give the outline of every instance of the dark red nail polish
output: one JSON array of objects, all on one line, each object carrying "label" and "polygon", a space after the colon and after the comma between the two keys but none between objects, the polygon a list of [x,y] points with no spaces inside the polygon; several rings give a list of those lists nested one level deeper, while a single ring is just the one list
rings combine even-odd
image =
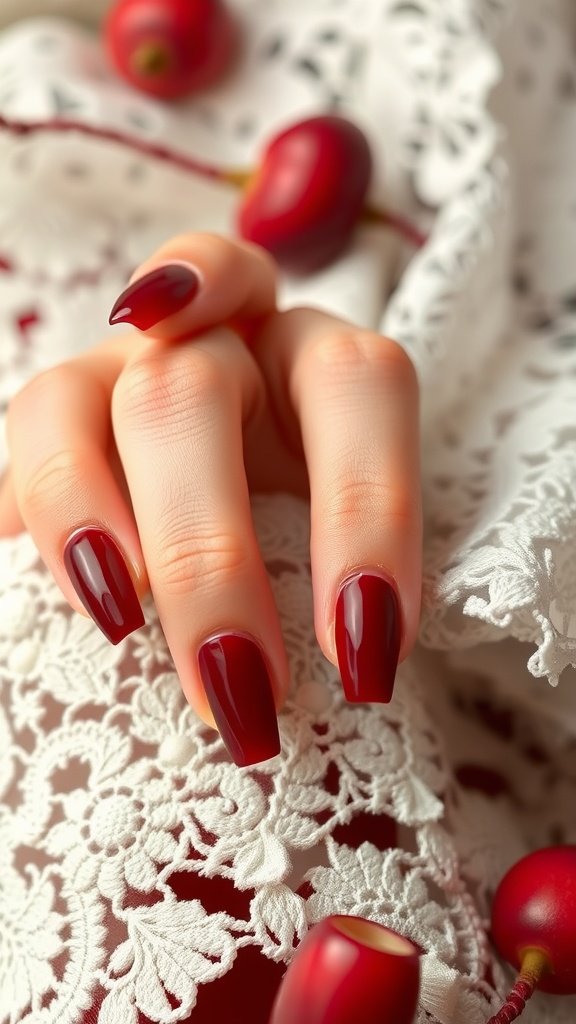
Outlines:
[{"label": "dark red nail polish", "polygon": [[120,323],[129,323],[141,330],[145,331],[184,308],[194,297],[199,290],[200,280],[193,268],[179,264],[169,264],[157,268],[130,284],[118,298],[110,314],[109,323],[113,325]]},{"label": "dark red nail polish", "polygon": [[73,585],[82,603],[111,643],[116,645],[129,634],[145,624],[143,613],[129,572],[119,548],[109,535],[100,529],[92,527],[76,532],[69,540],[64,551],[64,563]]},{"label": "dark red nail polish", "polygon": [[235,763],[241,767],[273,758],[281,750],[275,705],[271,683],[263,656],[257,644],[247,637],[234,633],[223,633],[205,642],[199,650],[199,667],[208,701],[222,739]]},{"label": "dark red nail polish", "polygon": [[401,640],[400,625],[400,611],[396,591],[390,583],[378,575],[367,573],[357,573],[344,583],[337,598],[335,620],[335,638],[338,662],[346,699],[351,702],[373,702],[388,703],[392,696]]}]

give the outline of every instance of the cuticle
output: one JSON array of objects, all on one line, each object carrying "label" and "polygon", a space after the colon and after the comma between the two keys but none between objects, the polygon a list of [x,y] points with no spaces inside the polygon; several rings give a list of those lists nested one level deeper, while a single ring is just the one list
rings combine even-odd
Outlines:
[{"label": "cuticle", "polygon": [[218,640],[225,636],[237,636],[248,640],[255,644],[258,648],[262,656],[271,680],[275,679],[275,674],[272,662],[262,641],[252,633],[238,629],[222,629],[210,632],[198,645],[197,655],[203,646],[212,641]]},{"label": "cuticle", "polygon": [[362,575],[378,576],[390,585],[395,592],[400,618],[402,635],[404,631],[404,617],[399,588],[396,578],[387,570],[380,566],[371,563],[369,566],[364,564],[349,571],[338,586],[332,606],[331,614],[329,619],[330,625],[328,636],[330,646],[333,652],[336,653],[335,640],[335,625],[336,609],[340,595],[346,584],[356,577]]},{"label": "cuticle", "polygon": [[198,644],[196,657],[198,662],[200,650],[211,641],[218,640],[224,636],[236,636],[241,637],[250,641],[256,645],[263,659],[269,678],[276,707],[276,712],[278,715],[278,710],[277,703],[279,691],[278,681],[272,660],[268,653],[267,649],[261,640],[253,634],[243,630],[237,629],[221,629],[212,632],[208,635]]},{"label": "cuticle", "polygon": [[[132,275],[128,283],[127,288],[158,270],[172,266],[181,266],[193,272],[198,280],[198,290],[199,292],[205,281],[204,275],[200,269],[192,262],[188,260],[175,258],[164,261],[156,264],[137,276]],[[139,273],[136,270],[135,274]]]},{"label": "cuticle", "polygon": [[78,535],[88,530],[96,530],[106,534],[109,537],[120,547],[114,535],[107,527],[100,523],[88,522],[86,523],[75,526],[71,533],[67,535],[63,545],[63,549],[67,548],[76,537]]},{"label": "cuticle", "polygon": [[344,586],[357,576],[364,575],[376,576],[381,578],[392,586],[400,604],[399,590],[396,578],[387,570],[379,566],[375,567],[373,563],[369,566],[363,565],[350,571],[342,580],[337,588],[334,606],[336,605],[338,598]]}]

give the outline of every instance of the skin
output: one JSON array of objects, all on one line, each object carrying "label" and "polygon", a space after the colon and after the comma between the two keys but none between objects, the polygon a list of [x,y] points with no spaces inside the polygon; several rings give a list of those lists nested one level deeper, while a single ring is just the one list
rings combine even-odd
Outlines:
[{"label": "skin", "polygon": [[198,232],[173,238],[136,270],[133,280],[170,261],[189,262],[201,275],[200,291],[188,306],[145,333],[128,330],[32,378],[10,401],[7,423],[10,465],[0,487],[0,537],[28,531],[71,607],[87,617],[66,573],[61,553],[70,534],[82,525],[100,525],[120,543],[140,599],[151,591],[184,693],[204,722],[214,725],[194,656],[204,640],[220,630],[237,630],[258,639],[269,658],[278,709],[283,705],[290,679],[278,614],[254,532],[249,503],[250,493],[290,492],[311,502],[311,554],[315,630],[322,652],[335,666],[334,609],[340,583],[357,568],[381,572],[396,582],[403,622],[400,661],[406,657],[416,638],[420,610],[422,533],[419,456],[418,391],[415,369],[402,348],[392,340],[312,308],[276,309],[276,265],[260,247]]}]

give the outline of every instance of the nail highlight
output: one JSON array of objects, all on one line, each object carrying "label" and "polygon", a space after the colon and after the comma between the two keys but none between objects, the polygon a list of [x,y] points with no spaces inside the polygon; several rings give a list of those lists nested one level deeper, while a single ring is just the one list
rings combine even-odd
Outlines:
[{"label": "nail highlight", "polygon": [[64,551],[64,564],[75,590],[83,605],[110,642],[115,646],[129,634],[146,623],[129,571],[119,548],[110,536],[100,529],[91,527],[76,532],[69,540]]},{"label": "nail highlight", "polygon": [[392,696],[401,642],[400,608],[396,592],[393,586],[379,575],[368,573],[357,573],[344,582],[337,599],[335,618],[335,639],[338,663],[346,699],[351,702],[371,702],[388,703]]},{"label": "nail highlight", "polygon": [[174,263],[158,267],[132,283],[124,290],[115,303],[109,318],[109,324],[129,323],[141,330],[145,331],[183,309],[196,295],[200,286],[200,278],[193,268],[185,265]]},{"label": "nail highlight", "polygon": [[200,672],[209,704],[222,739],[235,763],[240,766],[250,765],[272,758],[280,752],[280,740],[272,686],[263,656],[257,644],[246,636],[231,632],[212,637],[201,646],[198,656]]}]

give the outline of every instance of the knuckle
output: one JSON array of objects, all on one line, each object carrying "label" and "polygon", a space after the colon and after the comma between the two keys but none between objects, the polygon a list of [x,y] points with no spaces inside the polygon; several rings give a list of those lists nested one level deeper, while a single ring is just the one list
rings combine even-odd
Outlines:
[{"label": "knuckle", "polygon": [[415,511],[414,496],[399,488],[392,488],[387,482],[372,479],[355,478],[340,484],[322,503],[322,514],[323,528],[331,532],[350,532],[351,528],[357,533],[359,521],[364,520],[381,524],[383,529],[392,521],[404,524],[413,519]]},{"label": "knuckle", "polygon": [[368,360],[375,356],[375,347],[362,332],[355,329],[339,328],[333,331],[322,332],[316,339],[311,347],[311,356],[323,366],[342,368],[345,372],[352,368],[365,365]]},{"label": "knuckle", "polygon": [[376,373],[381,379],[404,383],[410,387],[416,385],[416,374],[412,361],[400,344],[373,331],[342,327],[335,330],[322,332],[310,347],[310,357],[323,373],[331,372],[340,377],[348,377],[358,371]]},{"label": "knuckle", "polygon": [[170,422],[177,424],[190,409],[206,408],[214,404],[226,386],[226,380],[223,369],[216,358],[205,350],[195,349],[182,358],[182,354],[171,351],[142,357],[129,365],[117,381],[113,396],[113,407],[119,410],[123,419],[142,428]]},{"label": "knuckle", "polygon": [[248,571],[248,553],[245,545],[239,536],[232,534],[199,534],[193,535],[189,532],[175,536],[168,534],[161,539],[155,568],[161,585],[167,593],[178,596],[190,593],[191,589],[196,589],[200,586],[210,588],[216,587],[221,588],[238,582],[239,578]]},{"label": "knuckle", "polygon": [[77,450],[62,449],[51,454],[36,467],[24,485],[22,504],[32,515],[38,515],[55,506],[70,506],[72,499],[76,503],[83,485],[82,456]]},{"label": "knuckle", "polygon": [[10,398],[7,410],[8,422],[13,422],[15,418],[27,413],[31,410],[36,411],[40,402],[44,404],[47,396],[51,399],[65,388],[74,385],[77,381],[77,372],[70,364],[63,363],[50,367],[36,375],[26,382],[20,390]]},{"label": "knuckle", "polygon": [[417,372],[414,364],[411,358],[402,345],[394,340],[387,337],[381,337],[381,343],[392,372],[396,379],[399,379],[405,388],[409,388],[416,394],[419,388]]}]

